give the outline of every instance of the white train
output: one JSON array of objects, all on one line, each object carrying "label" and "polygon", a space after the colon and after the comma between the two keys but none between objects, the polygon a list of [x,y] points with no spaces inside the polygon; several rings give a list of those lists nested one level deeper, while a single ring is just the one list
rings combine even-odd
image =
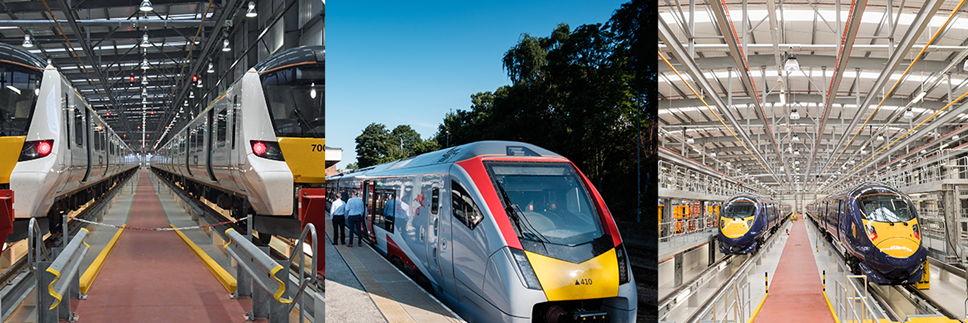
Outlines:
[{"label": "white train", "polygon": [[[136,168],[140,161],[139,156],[126,145],[97,114],[58,70],[25,50],[5,44],[0,44],[0,150],[13,153],[0,154],[0,189],[11,194],[15,220],[12,229],[5,230],[6,224],[0,226],[0,236],[6,236],[6,242],[26,238],[27,219],[34,218],[47,223],[52,231],[58,231],[62,213],[77,208],[105,192],[127,172]],[[2,200],[3,206],[9,208],[9,200]]]},{"label": "white train", "polygon": [[160,174],[181,185],[192,195],[204,198],[232,212],[234,217],[240,218],[248,214],[256,215],[254,225],[261,239],[267,242],[271,234],[295,238],[301,232],[296,210],[296,195],[301,188],[321,187],[325,179],[324,136],[324,48],[320,46],[305,46],[285,50],[252,68],[183,128],[179,130],[155,151],[151,159],[151,167]]},{"label": "white train", "polygon": [[398,267],[419,278],[425,277],[440,300],[470,322],[538,322],[635,323],[637,311],[637,292],[622,238],[609,210],[591,182],[566,158],[534,145],[505,141],[481,141],[330,177],[326,183],[329,203],[341,190],[360,194],[365,204],[364,235],[372,245]]}]

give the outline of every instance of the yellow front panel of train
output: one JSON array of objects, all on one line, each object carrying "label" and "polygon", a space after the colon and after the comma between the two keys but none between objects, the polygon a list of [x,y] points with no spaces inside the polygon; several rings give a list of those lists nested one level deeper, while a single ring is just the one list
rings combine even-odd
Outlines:
[{"label": "yellow front panel of train", "polygon": [[3,151],[7,153],[0,154],[0,184],[9,184],[11,174],[18,161],[26,136],[8,136],[6,137],[0,137],[0,151]]},{"label": "yellow front panel of train", "polygon": [[277,139],[284,158],[290,169],[295,183],[322,184],[325,180],[325,139],[321,138],[295,138],[279,137]]},{"label": "yellow front panel of train", "polygon": [[578,264],[549,257],[526,251],[525,252],[549,301],[557,301],[613,297],[618,296],[618,267],[615,249],[614,248],[594,258]]},{"label": "yellow front panel of train", "polygon": [[752,221],[754,219],[754,216],[746,217],[747,218],[736,219],[721,217],[721,230],[724,236],[728,238],[733,239],[738,238],[746,234],[749,230],[748,221]]},{"label": "yellow front panel of train", "polygon": [[[915,253],[920,246],[920,233],[914,231],[914,225],[918,224],[917,219],[912,219],[905,224],[901,222],[891,223],[862,220],[866,232],[873,245],[886,254],[896,258],[904,258],[909,257]],[[870,229],[865,228],[869,226],[874,229],[873,234]]]}]

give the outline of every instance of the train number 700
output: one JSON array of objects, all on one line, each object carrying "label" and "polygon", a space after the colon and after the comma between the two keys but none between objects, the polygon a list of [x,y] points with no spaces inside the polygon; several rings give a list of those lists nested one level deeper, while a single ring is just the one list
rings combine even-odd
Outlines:
[{"label": "train number 700", "polygon": [[324,146],[321,144],[312,144],[312,151],[317,152],[315,151],[321,152],[324,150]]}]

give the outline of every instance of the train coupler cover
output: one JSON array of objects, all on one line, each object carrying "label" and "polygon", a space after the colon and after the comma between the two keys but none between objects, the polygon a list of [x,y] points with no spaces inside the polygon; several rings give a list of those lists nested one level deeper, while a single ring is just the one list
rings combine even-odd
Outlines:
[{"label": "train coupler cover", "polygon": [[915,283],[915,287],[919,290],[930,290],[930,275],[929,264],[928,260],[924,260],[922,276],[921,280]]},{"label": "train coupler cover", "polygon": [[317,244],[317,251],[320,255],[317,262],[316,272],[325,278],[325,267],[323,259],[325,259],[325,247],[324,243],[326,213],[325,189],[321,188],[304,188],[299,190],[299,209],[298,214],[301,225],[301,230],[304,229],[307,223],[312,223],[315,227],[318,241]]}]

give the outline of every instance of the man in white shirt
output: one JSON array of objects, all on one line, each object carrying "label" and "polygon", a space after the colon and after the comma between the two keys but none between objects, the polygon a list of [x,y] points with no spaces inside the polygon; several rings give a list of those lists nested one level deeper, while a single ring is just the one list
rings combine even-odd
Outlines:
[{"label": "man in white shirt", "polygon": [[345,205],[344,200],[347,200],[347,194],[344,190],[332,204],[331,207],[330,216],[332,220],[333,228],[333,245],[345,244]]}]

